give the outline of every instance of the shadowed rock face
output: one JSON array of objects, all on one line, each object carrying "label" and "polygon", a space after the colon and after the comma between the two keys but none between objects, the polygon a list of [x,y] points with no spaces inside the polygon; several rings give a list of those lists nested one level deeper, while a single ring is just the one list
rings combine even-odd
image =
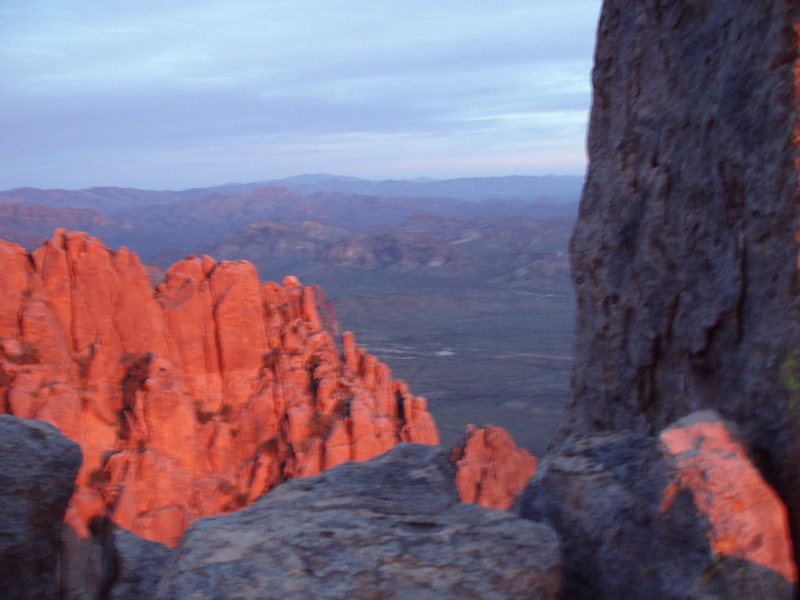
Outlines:
[{"label": "shadowed rock face", "polygon": [[564,554],[564,598],[579,599],[661,599],[792,598],[796,575],[786,508],[747,457],[747,452],[728,425],[710,410],[690,415],[661,432],[657,438],[625,432],[598,434],[582,437],[542,459],[535,477],[519,498],[518,508],[522,516],[552,525],[562,539]]},{"label": "shadowed rock face", "polygon": [[509,513],[458,502],[452,471],[442,450],[419,445],[403,444],[368,462],[344,464],[318,476],[286,483],[245,509],[232,514],[194,521],[159,585],[158,599],[262,598],[335,599],[350,598],[449,599],[520,598],[551,599],[558,598],[560,563],[558,540],[549,527],[519,519]]},{"label": "shadowed rock face", "polygon": [[159,579],[168,565],[175,551],[168,548],[161,544],[145,540],[120,528],[115,528],[113,532],[115,567],[115,571],[111,588],[108,594],[108,600],[148,600],[154,597]]},{"label": "shadowed rock face", "polygon": [[794,143],[795,107],[793,72],[797,43],[793,25],[800,21],[800,6],[797,2],[679,1],[673,2],[605,0],[599,29],[589,141],[590,168],[571,249],[578,308],[573,394],[557,443],[594,431],[629,429],[652,436],[673,420],[698,409],[711,408],[738,425],[768,479],[773,483],[792,513],[795,539],[800,539],[800,450],[797,370],[800,335],[795,233],[798,221]]},{"label": "shadowed rock face", "polygon": [[357,347],[352,335],[345,336],[343,359],[319,314],[319,293],[289,276],[282,285],[259,282],[255,267],[243,261],[217,263],[209,257],[184,259],[167,270],[165,280],[154,291],[138,258],[126,249],[111,251],[86,234],[58,231],[53,239],[29,255],[20,247],[6,242],[0,243],[0,411],[49,421],[81,446],[85,457],[67,517],[77,543],[89,537],[92,519],[106,516],[120,526],[147,539],[174,545],[191,520],[240,508],[285,480],[314,474],[348,460],[366,460],[403,441],[437,444],[439,436],[424,399],[413,396],[404,383],[392,380],[390,369]]},{"label": "shadowed rock face", "polygon": [[0,597],[9,600],[50,600],[58,597],[60,583],[58,572],[61,524],[73,489],[73,482],[81,462],[81,455],[78,446],[68,440],[53,427],[40,421],[20,419],[7,415],[0,415]]}]

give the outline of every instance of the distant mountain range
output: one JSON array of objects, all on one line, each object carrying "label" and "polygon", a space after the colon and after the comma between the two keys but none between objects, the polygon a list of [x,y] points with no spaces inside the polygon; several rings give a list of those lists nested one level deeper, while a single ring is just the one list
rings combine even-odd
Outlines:
[{"label": "distant mountain range", "polygon": [[109,210],[120,206],[162,204],[178,201],[227,197],[267,187],[283,187],[298,194],[329,193],[374,196],[388,198],[445,198],[469,202],[498,201],[569,203],[578,201],[584,180],[583,176],[519,176],[466,178],[438,180],[423,178],[408,180],[366,180],[353,177],[322,174],[305,174],[287,178],[247,183],[231,183],[218,186],[177,191],[162,191],[112,187],[98,187],[79,190],[20,188],[0,192],[0,202],[20,202],[51,207],[96,208],[102,210]]},{"label": "distant mountain range", "polygon": [[339,177],[324,175],[305,175],[269,182],[272,185],[281,185],[299,193],[334,192],[369,195],[385,197],[427,197],[452,198],[466,201],[503,200],[574,202],[578,200],[584,180],[583,176],[520,176],[463,178],[440,180],[427,179],[370,181],[348,177]]}]

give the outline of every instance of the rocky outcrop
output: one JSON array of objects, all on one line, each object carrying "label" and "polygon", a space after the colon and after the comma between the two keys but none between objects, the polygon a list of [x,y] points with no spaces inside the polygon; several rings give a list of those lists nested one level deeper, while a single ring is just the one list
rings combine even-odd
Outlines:
[{"label": "rocky outcrop", "polygon": [[67,517],[76,544],[93,537],[92,522],[100,516],[148,540],[175,545],[187,525],[196,518],[239,509],[286,480],[313,475],[348,460],[366,460],[401,442],[439,443],[437,431],[424,398],[415,397],[402,382],[392,380],[390,369],[356,346],[352,335],[346,336],[343,358],[323,323],[321,292],[301,285],[293,276],[279,283],[260,284],[255,267],[243,261],[218,263],[209,257],[190,257],[172,266],[154,290],[137,256],[125,249],[111,251],[89,235],[58,230],[53,238],[30,255],[14,244],[0,242],[0,410],[22,417],[47,420],[80,445],[85,455]]},{"label": "rocky outcrop", "polygon": [[588,435],[544,458],[532,482],[521,495],[518,508],[522,516],[550,524],[560,533],[564,552],[564,597],[601,599],[770,598],[792,598],[796,574],[786,508],[749,459],[745,448],[727,424],[708,411],[692,414],[662,431],[657,438],[622,432]]},{"label": "rocky outcrop", "polygon": [[49,600],[59,597],[60,582],[59,561],[61,524],[73,489],[73,482],[81,462],[81,455],[78,446],[68,440],[53,427],[40,421],[16,418],[8,415],[0,415],[0,597],[10,600]]},{"label": "rocky outcrop", "polygon": [[508,509],[533,475],[536,468],[536,458],[525,449],[517,447],[512,437],[505,429],[489,425],[479,429],[469,425],[463,442],[452,449],[450,459],[455,469],[455,484],[462,502],[476,503],[488,507],[499,509]]},{"label": "rocky outcrop", "polygon": [[331,599],[350,598],[412,598],[419,599],[468,598],[558,598],[560,557],[557,538],[548,527],[516,518],[512,514],[458,502],[450,467],[442,450],[406,443],[366,463],[342,465],[315,477],[287,483],[245,509],[229,515],[199,520],[192,524],[159,586],[158,599],[238,597]]},{"label": "rocky outcrop", "polygon": [[601,17],[594,75],[594,97],[588,145],[591,166],[571,247],[578,306],[573,396],[558,441],[595,431],[629,429],[651,436],[675,419],[698,409],[711,408],[739,426],[760,467],[791,509],[795,540],[800,538],[800,417],[797,378],[800,298],[796,282],[797,178],[793,134],[796,116],[793,66],[798,53],[794,24],[800,21],[799,3],[740,3],[733,0],[659,3],[654,1],[606,0]]}]

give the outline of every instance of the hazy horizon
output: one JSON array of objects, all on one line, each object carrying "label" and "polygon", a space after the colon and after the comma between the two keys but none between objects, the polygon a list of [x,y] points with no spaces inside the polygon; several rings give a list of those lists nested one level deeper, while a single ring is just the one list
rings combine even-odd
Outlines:
[{"label": "hazy horizon", "polygon": [[395,182],[400,183],[432,183],[437,182],[441,183],[463,179],[494,179],[534,177],[541,178],[585,178],[585,173],[575,173],[555,174],[551,173],[530,175],[513,173],[514,174],[478,176],[468,176],[450,178],[446,177],[439,178],[435,177],[383,178],[366,178],[356,177],[348,174],[312,173],[299,173],[282,177],[244,181],[228,181],[199,186],[191,185],[184,187],[160,188],[154,188],[130,186],[102,185],[93,185],[81,187],[42,187],[24,185],[11,188],[0,189],[0,193],[10,192],[21,189],[40,189],[44,191],[62,190],[69,191],[106,188],[135,189],[146,191],[180,192],[189,190],[230,186],[239,186],[261,184],[278,184],[283,181],[288,181],[307,177],[336,179],[344,181],[353,180],[362,182],[375,183]]},{"label": "hazy horizon", "polygon": [[476,0],[363,4],[350,0],[240,1],[221,4],[212,0],[161,2],[146,0],[110,5],[81,0],[66,4],[55,0],[7,0],[0,9],[0,76],[6,85],[0,88],[2,137],[0,189],[23,187],[74,189],[93,187],[134,187],[142,189],[181,189],[284,178],[299,173],[341,173],[370,180],[518,175],[581,175],[585,168],[585,131],[590,99],[590,74],[600,0],[566,0],[560,4],[522,6],[512,0],[487,4]]}]

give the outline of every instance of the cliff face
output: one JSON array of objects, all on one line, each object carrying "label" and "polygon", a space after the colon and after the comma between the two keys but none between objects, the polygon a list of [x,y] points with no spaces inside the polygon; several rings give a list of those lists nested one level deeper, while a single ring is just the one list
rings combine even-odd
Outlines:
[{"label": "cliff face", "polygon": [[196,518],[241,508],[284,480],[312,475],[348,460],[367,460],[402,441],[436,444],[439,436],[424,399],[413,396],[404,383],[392,380],[390,369],[357,347],[351,333],[343,337],[343,359],[320,315],[321,294],[289,276],[282,284],[260,283],[255,268],[245,261],[217,263],[209,257],[184,259],[167,270],[165,281],[153,289],[137,256],[126,250],[111,251],[86,234],[57,230],[53,238],[30,255],[14,244],[0,241],[0,412],[49,421],[82,447],[84,458],[66,520],[80,537],[88,537],[91,520],[104,517],[147,539],[174,545],[187,525]]},{"label": "cliff face", "polygon": [[712,408],[739,426],[769,481],[775,485],[792,513],[796,540],[800,532],[800,451],[797,370],[800,332],[795,233],[798,222],[794,139],[796,108],[793,71],[797,42],[792,24],[800,22],[800,5],[790,2],[744,3],[728,0],[679,1],[666,4],[657,1],[605,0],[599,30],[589,142],[590,168],[571,249],[578,304],[573,394],[559,441],[594,431],[632,429],[652,436],[675,419],[700,408]]}]

